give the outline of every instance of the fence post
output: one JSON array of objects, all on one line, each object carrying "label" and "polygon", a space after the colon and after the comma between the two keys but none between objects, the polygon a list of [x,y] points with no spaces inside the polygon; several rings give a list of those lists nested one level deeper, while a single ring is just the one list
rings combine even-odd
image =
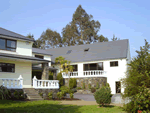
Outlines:
[{"label": "fence post", "polygon": [[22,90],[23,86],[23,79],[21,75],[20,75],[18,79],[19,81],[20,79],[20,83],[19,86]]},{"label": "fence post", "polygon": [[37,86],[37,80],[36,76],[34,76],[33,81],[33,87],[36,88]]}]

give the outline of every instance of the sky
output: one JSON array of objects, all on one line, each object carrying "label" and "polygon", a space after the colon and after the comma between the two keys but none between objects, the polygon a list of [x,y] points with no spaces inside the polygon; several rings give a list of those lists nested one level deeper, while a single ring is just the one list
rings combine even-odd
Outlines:
[{"label": "sky", "polygon": [[149,3],[150,5],[150,0],[95,0],[2,0],[0,8],[0,27],[16,32],[25,36],[30,33],[33,34],[35,39],[37,39],[41,36],[42,32],[49,28],[56,31],[61,34],[63,28],[70,22],[75,11],[80,4],[84,10],[89,14],[93,15],[93,20],[97,20],[101,23],[101,27],[98,33],[100,35],[102,34],[110,40],[113,36],[114,33],[117,38],[123,39],[129,39],[130,50],[131,58],[137,55],[136,50],[140,50],[140,46],[144,46],[145,44],[144,38],[150,43],[150,34],[149,36],[150,28],[150,10]]}]

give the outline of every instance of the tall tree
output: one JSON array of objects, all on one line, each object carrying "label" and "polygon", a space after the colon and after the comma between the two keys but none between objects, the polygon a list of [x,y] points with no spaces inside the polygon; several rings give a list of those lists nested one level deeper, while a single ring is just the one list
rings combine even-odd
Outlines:
[{"label": "tall tree", "polygon": [[98,37],[97,34],[99,30],[101,25],[99,21],[97,21],[93,20],[93,16],[92,15],[88,15],[84,9],[83,9],[81,5],[79,5],[76,10],[74,14],[73,15],[72,21],[71,21],[69,25],[68,25],[64,28],[63,29],[63,33],[62,31],[63,37],[64,39],[68,39],[65,37],[69,36],[69,45],[76,45],[85,44],[89,44],[96,41],[97,39],[98,41]]},{"label": "tall tree", "polygon": [[109,41],[107,37],[105,37],[102,35],[101,34],[98,38],[98,42],[108,42]]},{"label": "tall tree", "polygon": [[110,40],[114,41],[119,40],[121,39],[116,37],[115,36],[113,33],[113,38]]},{"label": "tall tree", "polygon": [[[41,41],[39,40],[35,40],[32,46],[32,47],[36,48],[40,48],[41,47],[40,44],[41,46]],[[25,37],[34,39],[34,35],[30,33]]]},{"label": "tall tree", "polygon": [[62,45],[62,39],[59,33],[55,31],[50,30],[52,29],[48,29],[44,32],[43,32],[38,40],[41,42],[41,47],[42,49],[53,48],[61,47]]}]

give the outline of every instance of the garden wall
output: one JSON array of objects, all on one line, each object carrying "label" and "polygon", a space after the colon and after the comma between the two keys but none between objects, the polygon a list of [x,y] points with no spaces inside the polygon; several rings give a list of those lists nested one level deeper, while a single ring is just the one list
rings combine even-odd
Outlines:
[{"label": "garden wall", "polygon": [[[104,84],[105,86],[107,82],[107,77],[85,77],[87,78],[83,77],[85,78],[76,78],[77,82],[77,87],[81,87],[82,88],[84,82],[85,84],[85,88],[88,89],[88,84],[91,84],[91,87],[96,87],[97,82],[98,82],[100,87]],[[66,86],[68,86],[69,80],[69,78],[64,78],[65,87]]]},{"label": "garden wall", "polygon": [[44,99],[48,97],[48,93],[50,92],[54,93],[53,94],[54,99],[57,95],[57,92],[59,92],[59,89],[35,89],[38,93],[42,93],[43,95],[43,97]]}]

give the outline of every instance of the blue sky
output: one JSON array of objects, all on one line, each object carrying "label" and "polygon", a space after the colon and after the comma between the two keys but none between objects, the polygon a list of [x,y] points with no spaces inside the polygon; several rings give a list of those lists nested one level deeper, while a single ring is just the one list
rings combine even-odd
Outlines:
[{"label": "blue sky", "polygon": [[102,34],[110,40],[113,36],[114,33],[116,37],[117,37],[121,39],[129,39],[130,48],[131,56],[132,57],[137,55],[135,51],[136,50],[140,50],[140,46],[144,46],[144,39],[147,39],[148,42],[150,42],[150,34],[149,36],[150,28],[150,6],[149,8],[150,1],[148,0],[92,0],[39,0],[3,0],[2,2],[1,0],[0,15],[0,27],[7,29],[26,36],[26,35],[30,33],[34,35],[35,39],[38,39],[43,31],[44,31],[48,28],[52,28],[50,29],[55,30],[60,33],[61,33],[63,27],[64,27],[72,20],[72,16],[79,4],[81,4],[88,14],[92,14],[94,20],[98,20],[101,24],[101,26],[100,30],[98,34]]}]

